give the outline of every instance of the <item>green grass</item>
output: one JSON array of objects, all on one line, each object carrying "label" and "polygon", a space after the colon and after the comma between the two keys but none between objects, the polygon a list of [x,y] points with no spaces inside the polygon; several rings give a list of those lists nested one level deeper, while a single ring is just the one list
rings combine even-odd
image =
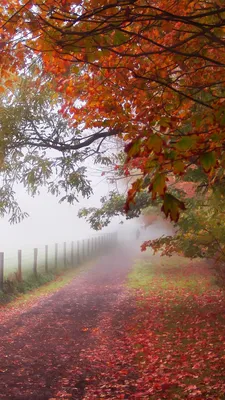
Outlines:
[{"label": "green grass", "polygon": [[[128,276],[128,280],[127,284],[130,289],[142,289],[144,292],[149,293],[149,291],[163,291],[167,289],[177,289],[178,293],[180,288],[181,291],[186,290],[192,292],[204,292],[210,285],[215,289],[216,286],[214,277],[209,274],[203,275],[202,273],[200,260],[196,260],[193,264],[193,272],[188,275],[186,273],[187,269],[187,265],[191,263],[189,259],[178,256],[168,257],[156,257],[152,256],[149,260],[137,260],[132,270]],[[199,265],[199,271],[197,270]]]},{"label": "green grass", "polygon": [[[10,257],[6,256],[5,258],[4,267],[4,279],[8,279],[11,280],[15,279],[16,274],[18,270],[18,261],[16,257],[14,256]],[[25,279],[29,278],[33,271],[33,256],[32,252],[29,256],[23,257],[22,258],[22,274],[24,279]],[[42,256],[38,256],[37,270],[39,274],[43,275],[45,272],[45,263],[43,253]],[[48,260],[48,265],[49,271],[54,270],[55,266],[55,262],[53,254]],[[58,265],[63,265],[63,257],[61,256],[59,257],[58,258]],[[70,266],[70,260],[68,260],[68,266]]]},{"label": "green grass", "polygon": [[84,270],[91,266],[91,262],[90,262],[78,267],[65,270],[61,270],[58,272],[50,272],[47,274],[39,274],[36,278],[32,275],[26,277],[26,279],[21,282],[11,281],[6,281],[4,284],[4,288],[3,292],[0,292],[0,304],[15,303],[24,302],[43,296],[54,293],[64,286],[69,283]]}]

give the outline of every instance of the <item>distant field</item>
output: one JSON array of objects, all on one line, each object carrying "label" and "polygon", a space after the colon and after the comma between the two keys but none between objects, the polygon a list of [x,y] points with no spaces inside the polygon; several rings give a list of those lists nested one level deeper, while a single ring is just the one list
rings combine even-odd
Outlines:
[{"label": "distant field", "polygon": [[[84,239],[79,239],[78,241],[57,243],[57,252],[55,243],[47,246],[48,262],[48,269],[49,271],[56,268],[56,253],[57,255],[57,269],[63,269],[84,261],[93,256],[110,244],[115,242],[115,237],[110,234],[105,234],[103,235],[94,236]],[[4,279],[14,279],[18,269],[18,250],[14,248],[4,250]],[[29,275],[33,274],[34,262],[34,248],[21,248],[22,260],[21,264],[22,266],[22,279]],[[40,245],[36,247],[37,251],[37,273],[42,274],[45,270],[45,264],[46,252],[45,245]]]},{"label": "distant field", "polygon": [[[18,250],[8,250],[4,252],[4,279],[12,278],[17,271],[18,267]],[[22,249],[22,270],[23,278],[33,273],[34,255],[34,249]],[[39,246],[38,248],[37,265],[37,269],[39,273],[43,273],[45,269],[45,246]],[[55,244],[48,246],[48,264],[49,270],[55,268]],[[58,268],[62,268],[64,265],[64,247],[63,243],[58,245],[58,260],[57,264]],[[71,264],[71,248],[67,247],[67,265]]]}]

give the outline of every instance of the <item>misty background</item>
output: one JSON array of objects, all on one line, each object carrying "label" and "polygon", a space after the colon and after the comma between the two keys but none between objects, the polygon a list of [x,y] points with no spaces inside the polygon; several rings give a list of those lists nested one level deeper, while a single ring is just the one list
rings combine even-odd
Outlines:
[{"label": "misty background", "polygon": [[22,185],[17,185],[16,191],[19,204],[22,210],[28,212],[29,217],[17,224],[9,224],[7,216],[0,219],[1,228],[0,231],[0,251],[23,249],[31,248],[49,244],[73,241],[112,231],[118,230],[121,235],[124,239],[137,229],[139,223],[138,219],[126,221],[123,225],[120,224],[121,218],[115,218],[109,226],[97,232],[90,228],[89,224],[82,218],[78,218],[77,213],[80,208],[85,207],[99,206],[101,197],[107,195],[112,186],[107,181],[107,179],[100,176],[95,176],[91,174],[90,178],[92,182],[92,186],[94,194],[88,199],[79,196],[79,202],[71,205],[66,202],[59,203],[60,197],[56,197],[49,193],[42,187],[39,195],[32,197],[27,193]]}]

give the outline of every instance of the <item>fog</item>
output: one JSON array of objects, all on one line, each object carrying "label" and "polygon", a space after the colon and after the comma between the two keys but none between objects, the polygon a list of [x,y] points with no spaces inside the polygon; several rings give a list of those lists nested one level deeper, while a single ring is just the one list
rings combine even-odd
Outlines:
[{"label": "fog", "polygon": [[[58,263],[64,263],[65,257],[65,248],[64,244],[66,241],[66,259],[71,262],[71,250],[74,246],[72,243],[82,239],[86,239],[109,232],[117,232],[119,243],[125,246],[130,253],[140,254],[140,247],[143,241],[156,238],[166,233],[165,229],[161,221],[145,228],[141,217],[128,220],[124,217],[115,217],[107,227],[97,232],[90,228],[89,224],[82,218],[78,218],[78,210],[83,207],[100,206],[100,197],[105,196],[115,187],[108,183],[107,179],[97,175],[89,174],[88,177],[92,182],[93,194],[89,199],[79,198],[79,202],[71,205],[66,202],[59,203],[59,198],[47,193],[46,189],[42,189],[37,197],[32,197],[27,194],[23,186],[18,185],[16,189],[17,199],[22,210],[28,213],[29,217],[17,224],[10,224],[7,217],[1,218],[0,243],[0,252],[4,252],[4,273],[5,277],[13,278],[17,270],[18,262],[18,250],[22,250],[22,266],[23,274],[30,273],[34,258],[34,248],[38,248],[38,270],[43,269],[45,264],[45,246],[48,245],[48,258],[50,263],[55,261],[55,243],[57,243]],[[140,236],[137,241],[137,230],[140,230]],[[124,193],[124,181],[121,184]],[[75,243],[75,252],[77,248],[77,243]]]},{"label": "fog", "polygon": [[123,238],[125,239],[132,235],[139,223],[137,219],[129,221],[125,221],[124,225],[120,225],[121,219],[116,217],[108,227],[99,232],[94,231],[83,218],[78,218],[77,213],[80,208],[100,205],[100,197],[108,194],[109,190],[113,188],[101,176],[91,176],[93,190],[94,194],[88,199],[79,198],[79,202],[72,205],[65,202],[59,204],[59,198],[47,193],[45,189],[42,189],[40,195],[32,197],[27,194],[23,186],[18,185],[16,191],[19,204],[23,211],[28,212],[29,217],[17,224],[9,224],[7,216],[0,219],[1,228],[0,233],[0,251],[6,251],[21,249],[25,249],[56,243],[74,241],[107,232],[118,230]]}]

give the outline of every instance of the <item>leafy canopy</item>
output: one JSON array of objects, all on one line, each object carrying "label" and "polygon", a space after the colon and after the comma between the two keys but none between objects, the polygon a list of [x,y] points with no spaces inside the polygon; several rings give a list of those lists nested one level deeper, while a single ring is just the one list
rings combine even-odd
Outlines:
[{"label": "leafy canopy", "polygon": [[128,211],[138,192],[149,191],[153,198],[159,197],[163,199],[162,210],[174,220],[179,219],[179,210],[185,208],[178,198],[172,196],[168,188],[168,180],[171,176],[180,177],[194,165],[202,166],[210,182],[220,181],[224,177],[225,99],[225,46],[224,41],[225,19],[225,9],[223,1],[158,0],[154,2],[147,0],[103,0],[70,0],[66,1],[48,0],[41,2],[34,0],[14,0],[10,2],[3,0],[0,12],[2,24],[0,30],[1,38],[0,42],[1,92],[11,85],[16,71],[26,72],[32,64],[36,66],[36,76],[44,75],[49,87],[61,94],[63,101],[61,109],[63,116],[69,118],[74,128],[105,129],[105,135],[117,135],[127,143],[125,148],[127,173],[133,168],[139,168],[141,176],[132,186],[128,193],[126,209]]}]

